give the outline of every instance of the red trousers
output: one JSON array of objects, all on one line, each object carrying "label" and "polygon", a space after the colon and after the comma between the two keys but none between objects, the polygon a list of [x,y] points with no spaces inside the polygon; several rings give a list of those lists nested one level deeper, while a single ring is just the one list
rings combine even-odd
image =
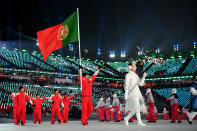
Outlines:
[{"label": "red trousers", "polygon": [[133,122],[134,121],[132,116],[129,120],[129,122]]},{"label": "red trousers", "polygon": [[114,119],[114,112],[112,110],[110,113],[111,117],[111,121],[115,120]]},{"label": "red trousers", "polygon": [[62,119],[60,111],[60,107],[55,107],[57,108],[52,107],[51,110],[51,122],[52,124],[55,120],[55,117],[57,113],[58,120],[62,121]]},{"label": "red trousers", "polygon": [[156,120],[156,118],[153,112],[155,104],[153,103],[149,103],[148,108],[148,116],[147,117],[148,121],[155,122]]},{"label": "red trousers", "polygon": [[98,111],[99,116],[99,120],[102,120],[100,121],[105,120],[104,116],[104,112],[105,112],[104,108],[99,108],[99,113]]},{"label": "red trousers", "polygon": [[162,114],[164,115],[164,120],[169,120],[169,116],[167,112],[166,114]]},{"label": "red trousers", "polygon": [[197,120],[197,115],[196,115],[193,120]]},{"label": "red trousers", "polygon": [[107,108],[106,111],[106,120],[109,121],[110,121],[110,117],[111,113],[110,108]]},{"label": "red trousers", "polygon": [[179,114],[179,106],[176,102],[176,104],[172,104],[171,107],[171,113],[172,121],[175,122],[177,118],[178,121],[181,121],[181,118]]},{"label": "red trousers", "polygon": [[185,113],[182,113],[182,119],[187,120],[187,113],[183,112]]},{"label": "red trousers", "polygon": [[120,116],[120,120],[123,120],[123,112],[121,110],[119,114]]},{"label": "red trousers", "polygon": [[37,115],[38,117],[38,121],[42,122],[41,113],[41,108],[40,110],[34,109],[33,123],[35,124],[37,119]]},{"label": "red trousers", "polygon": [[149,115],[149,113],[145,114],[146,121],[147,119],[148,121]]},{"label": "red trousers", "polygon": [[82,110],[81,119],[82,124],[87,124],[89,118],[93,110],[93,105],[92,98],[90,97],[81,97]]},{"label": "red trousers", "polygon": [[[26,107],[19,107],[21,108],[17,108],[17,120],[18,118],[17,122],[21,121],[21,123],[22,121],[25,126],[26,116]],[[26,106],[26,105],[25,104],[25,106]]]},{"label": "red trousers", "polygon": [[116,121],[120,121],[121,120],[120,116],[119,111],[120,106],[115,106],[115,119]]},{"label": "red trousers", "polygon": [[14,107],[13,110],[13,115],[14,123],[17,124],[18,124],[17,113],[17,108]]},{"label": "red trousers", "polygon": [[62,114],[63,120],[63,122],[66,122],[66,124],[68,120],[69,108],[70,107],[64,107]]}]

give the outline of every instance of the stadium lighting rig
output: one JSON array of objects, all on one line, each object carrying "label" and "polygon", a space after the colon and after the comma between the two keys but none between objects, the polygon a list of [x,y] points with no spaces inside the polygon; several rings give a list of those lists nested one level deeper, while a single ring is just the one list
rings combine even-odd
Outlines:
[{"label": "stadium lighting rig", "polygon": [[100,55],[101,55],[101,49],[99,47],[97,50],[97,54]]},{"label": "stadium lighting rig", "polygon": [[74,50],[73,45],[74,44],[69,44],[69,50],[72,51]]},{"label": "stadium lighting rig", "polygon": [[158,47],[156,47],[155,52],[157,54],[161,53],[160,52],[160,48]]},{"label": "stadium lighting rig", "polygon": [[174,44],[173,45],[174,51],[179,51],[179,48],[180,44],[178,43]]},{"label": "stadium lighting rig", "polygon": [[125,58],[126,56],[126,52],[125,51],[121,51],[121,58]]},{"label": "stadium lighting rig", "polygon": [[110,51],[109,57],[111,58],[115,58],[115,51],[111,50],[113,51]]}]

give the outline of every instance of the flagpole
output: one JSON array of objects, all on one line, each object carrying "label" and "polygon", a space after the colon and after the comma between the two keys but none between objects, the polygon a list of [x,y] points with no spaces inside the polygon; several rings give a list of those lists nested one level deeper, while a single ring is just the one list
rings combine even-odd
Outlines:
[{"label": "flagpole", "polygon": [[[81,52],[80,39],[80,34],[79,21],[79,8],[77,8],[77,12],[78,22],[78,34],[79,48],[79,64],[81,68]],[[79,71],[80,75],[80,80],[81,90],[82,92],[82,71],[81,70]]]}]

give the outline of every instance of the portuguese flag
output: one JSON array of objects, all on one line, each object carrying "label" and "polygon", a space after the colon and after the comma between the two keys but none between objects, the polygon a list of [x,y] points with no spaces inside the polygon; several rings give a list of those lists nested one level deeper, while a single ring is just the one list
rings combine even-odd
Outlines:
[{"label": "portuguese flag", "polygon": [[77,42],[78,40],[78,22],[77,11],[76,11],[68,17],[64,22],[55,26],[42,30],[37,32],[37,37],[38,45],[40,49],[43,56],[44,61],[46,61],[49,55],[54,51],[64,47],[68,44],[70,43]]}]

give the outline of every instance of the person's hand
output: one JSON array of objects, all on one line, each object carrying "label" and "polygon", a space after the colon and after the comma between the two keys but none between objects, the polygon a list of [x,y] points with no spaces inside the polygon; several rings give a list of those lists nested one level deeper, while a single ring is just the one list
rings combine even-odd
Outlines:
[{"label": "person's hand", "polygon": [[144,97],[140,97],[139,101],[140,99],[140,101],[144,101]]},{"label": "person's hand", "polygon": [[191,87],[190,91],[193,95],[194,93],[195,92],[197,91],[192,87]]},{"label": "person's hand", "polygon": [[147,73],[145,71],[143,74],[143,77],[146,77],[147,75]]},{"label": "person's hand", "polygon": [[166,101],[170,101],[170,98],[166,98]]},{"label": "person's hand", "polygon": [[127,100],[128,96],[128,94],[125,94],[125,100]]}]

